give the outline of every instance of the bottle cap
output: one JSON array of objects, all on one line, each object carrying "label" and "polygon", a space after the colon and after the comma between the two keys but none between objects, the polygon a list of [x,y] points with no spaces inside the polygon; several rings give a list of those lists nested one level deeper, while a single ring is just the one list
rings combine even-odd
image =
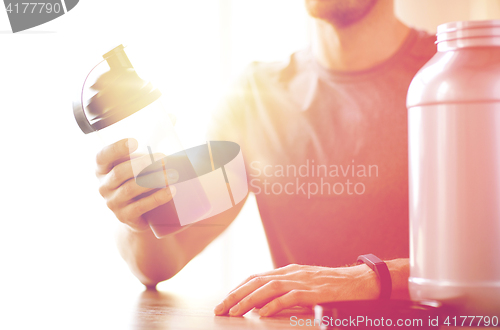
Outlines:
[{"label": "bottle cap", "polygon": [[[124,46],[120,45],[103,55],[103,57],[110,67],[110,70],[101,75],[97,80],[90,88],[98,92],[88,100],[83,100],[83,92],[85,89],[85,80],[80,97],[79,101],[73,102],[73,110],[75,118],[79,126],[85,134],[105,128],[137,112],[155,101],[161,96],[161,92],[149,82],[140,78],[133,67],[124,50]],[[90,119],[88,115],[92,116]]]}]

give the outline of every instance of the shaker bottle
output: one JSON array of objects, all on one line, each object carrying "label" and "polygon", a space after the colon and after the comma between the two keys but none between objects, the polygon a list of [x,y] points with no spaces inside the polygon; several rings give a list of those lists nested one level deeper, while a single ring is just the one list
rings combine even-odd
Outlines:
[{"label": "shaker bottle", "polygon": [[500,317],[500,20],[454,22],[440,25],[437,30],[437,54],[421,68],[411,83],[407,97],[409,132],[409,200],[410,222],[410,269],[409,288],[411,297],[416,300],[429,299],[438,300],[454,309],[461,315],[495,316]]},{"label": "shaker bottle", "polygon": [[[124,46],[120,45],[102,56],[109,66],[109,70],[99,76],[90,89],[86,88],[87,78],[84,83],[80,99],[73,103],[74,116],[81,130],[86,134],[94,132],[99,135],[105,146],[126,138],[137,139],[138,147],[131,156],[130,160],[135,180],[139,185],[152,189],[148,194],[184,181],[181,188],[176,187],[173,200],[149,212],[144,215],[155,235],[159,238],[179,229],[183,225],[201,220],[212,209],[203,188],[197,179],[196,171],[176,135],[170,118],[161,103],[161,92],[149,82],[145,81],[138,76],[124,50]],[[186,205],[188,201],[189,205],[180,216],[175,203]]]}]

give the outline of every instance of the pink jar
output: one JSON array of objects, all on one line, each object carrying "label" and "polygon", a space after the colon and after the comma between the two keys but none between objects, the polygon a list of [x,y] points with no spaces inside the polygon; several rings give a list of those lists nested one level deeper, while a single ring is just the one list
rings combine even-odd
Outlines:
[{"label": "pink jar", "polygon": [[487,315],[500,317],[500,20],[455,22],[439,25],[437,32],[437,53],[415,76],[409,88],[407,100],[409,131],[409,196],[410,228],[410,268],[409,289],[413,300],[432,299],[457,308],[462,315]]}]

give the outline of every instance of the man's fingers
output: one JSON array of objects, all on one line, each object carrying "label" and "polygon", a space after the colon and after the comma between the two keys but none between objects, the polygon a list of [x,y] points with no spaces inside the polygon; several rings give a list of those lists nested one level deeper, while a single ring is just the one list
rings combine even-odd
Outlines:
[{"label": "man's fingers", "polygon": [[[110,191],[116,189],[139,173],[145,168],[151,164],[151,160],[149,155],[142,155],[123,162],[113,167],[111,171],[106,175],[106,181],[102,187]],[[160,158],[161,154],[154,154],[154,157]],[[167,170],[167,173],[170,173],[169,170]]]},{"label": "man's fingers", "polygon": [[96,159],[97,167],[96,174],[107,174],[113,167],[117,161],[126,157],[136,150],[138,146],[136,139],[124,139],[105,147],[97,154]]},{"label": "man's fingers", "polygon": [[130,204],[133,199],[154,189],[152,188],[147,188],[137,185],[134,179],[130,179],[124,183],[120,186],[112,193],[112,197],[107,200],[107,206],[113,211],[117,210],[120,208]]},{"label": "man's fingers", "polygon": [[218,315],[223,315],[229,312],[229,310],[247,296],[259,288],[265,285],[269,282],[273,280],[283,280],[285,275],[271,275],[269,276],[257,276],[252,279],[238,288],[230,292],[223,302],[216,307],[215,312]]},{"label": "man's fingers", "polygon": [[297,306],[309,306],[314,304],[313,300],[314,296],[314,292],[303,290],[293,289],[287,293],[274,299],[263,307],[258,313],[262,316],[271,316],[285,309],[290,308]]},{"label": "man's fingers", "polygon": [[246,313],[255,307],[261,306],[268,303],[274,299],[283,295],[293,290],[301,288],[302,284],[296,281],[284,280],[272,280],[267,283],[249,294],[239,302],[230,309],[229,314],[232,316],[240,316]]},{"label": "man's fingers", "polygon": [[137,228],[139,226],[143,226],[145,221],[142,216],[142,215],[151,210],[157,207],[170,201],[175,195],[175,186],[171,186],[166,188],[161,189],[150,195],[142,198],[130,204],[123,208],[120,208],[120,211],[116,215],[119,220],[124,223],[127,224],[133,228]]}]

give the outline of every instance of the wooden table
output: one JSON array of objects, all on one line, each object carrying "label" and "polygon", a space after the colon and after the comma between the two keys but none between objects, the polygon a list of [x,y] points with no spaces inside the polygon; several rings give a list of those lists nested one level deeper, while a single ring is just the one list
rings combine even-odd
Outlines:
[{"label": "wooden table", "polygon": [[[299,320],[314,320],[313,310],[300,308],[289,309],[273,317],[260,317],[256,310],[250,311],[242,317],[214,316],[213,309],[221,298],[209,299],[201,293],[200,297],[191,297],[177,296],[167,292],[157,291],[139,291],[124,287],[117,291],[113,289],[103,288],[96,290],[86,286],[59,287],[42,294],[38,292],[18,291],[17,296],[12,295],[6,300],[4,295],[0,295],[0,330],[26,330],[30,329],[53,330],[160,330],[175,329],[184,330],[271,329],[320,329],[320,326],[298,326]],[[294,327],[290,317],[296,317]],[[394,329],[410,329],[403,327],[390,327]],[[415,327],[414,329],[429,329],[429,327]],[[454,328],[441,326],[441,330]],[[360,326],[359,329],[367,329]]]},{"label": "wooden table", "polygon": [[[170,329],[189,330],[264,329],[320,329],[320,326],[298,326],[299,320],[314,320],[314,314],[311,309],[299,308],[290,309],[272,317],[260,317],[256,310],[250,311],[242,317],[215,316],[212,309],[219,303],[222,296],[211,298],[201,292],[199,296],[192,297],[175,295],[164,291],[147,290],[109,285],[92,286],[84,284],[69,286],[50,287],[46,290],[29,291],[14,287],[9,294],[0,294],[0,329],[13,330],[41,329],[60,330],[105,330],[165,330]],[[416,327],[412,329],[428,329],[428,327]],[[295,317],[296,325],[291,321],[291,317]],[[441,330],[455,328],[441,327]],[[401,327],[390,327],[395,329]]]},{"label": "wooden table", "polygon": [[[311,309],[297,308],[287,310],[274,317],[260,317],[256,310],[251,311],[242,317],[215,316],[213,312],[213,308],[219,301],[213,300],[190,298],[192,299],[185,299],[165,292],[155,291],[144,291],[140,296],[133,315],[132,325],[131,329],[137,330],[142,329],[164,329],[207,330],[214,329],[218,330],[227,329],[319,329],[319,326],[298,326],[296,322],[294,327],[289,317],[296,316],[300,320],[314,319],[314,313]],[[412,329],[428,329],[431,327],[416,327]],[[440,329],[458,329],[453,327],[442,327]],[[469,329],[480,329],[478,328],[466,328]]]},{"label": "wooden table", "polygon": [[290,317],[294,315],[300,318],[314,318],[313,310],[308,309],[298,308],[285,311],[278,316],[268,318],[259,316],[258,312],[254,310],[241,317],[215,316],[212,310],[220,301],[206,299],[198,300],[194,298],[186,299],[164,292],[147,290],[143,292],[140,296],[134,315],[132,329],[167,329],[206,330],[215,329],[219,330],[224,329],[283,329],[298,328],[290,326]]},{"label": "wooden table", "polygon": [[[223,295],[211,299],[201,292],[199,296],[192,297],[175,295],[164,291],[141,291],[139,287],[132,288],[106,283],[98,286],[84,284],[69,286],[50,287],[45,290],[31,291],[13,287],[11,292],[0,294],[0,329],[13,330],[41,329],[60,330],[139,330],[146,329],[157,330],[178,329],[182,330],[269,329],[320,329],[320,326],[293,326],[290,317],[295,316],[297,320],[314,320],[314,312],[310,309],[296,308],[287,310],[273,317],[260,317],[257,311],[253,310],[241,317],[215,316],[213,310]],[[424,326],[412,329],[426,329]],[[454,328],[441,327],[441,330]]]}]

